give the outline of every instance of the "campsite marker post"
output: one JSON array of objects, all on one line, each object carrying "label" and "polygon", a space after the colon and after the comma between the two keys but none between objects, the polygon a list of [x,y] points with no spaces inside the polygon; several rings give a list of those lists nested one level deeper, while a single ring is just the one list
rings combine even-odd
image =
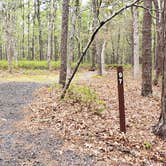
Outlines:
[{"label": "campsite marker post", "polygon": [[125,118],[125,110],[124,97],[124,93],[123,78],[123,68],[124,67],[121,66],[117,67],[117,72],[118,86],[118,90],[119,106],[119,110],[120,126],[120,131],[126,133],[126,129]]}]

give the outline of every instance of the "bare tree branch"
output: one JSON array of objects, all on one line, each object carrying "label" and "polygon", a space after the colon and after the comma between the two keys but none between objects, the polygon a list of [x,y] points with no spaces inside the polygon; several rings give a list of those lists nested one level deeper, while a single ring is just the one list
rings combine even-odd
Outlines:
[{"label": "bare tree branch", "polygon": [[128,4],[116,12],[111,15],[110,17],[105,20],[101,22],[100,23],[100,24],[96,29],[91,36],[87,45],[84,49],[74,69],[71,76],[70,77],[67,82],[63,90],[61,95],[61,99],[63,99],[64,98],[69,87],[71,82],[73,79],[83,59],[87,52],[95,37],[99,31],[104,25],[110,21],[115,17],[127,9],[131,7],[137,3],[141,1],[142,0],[135,0],[135,1],[129,4]]}]

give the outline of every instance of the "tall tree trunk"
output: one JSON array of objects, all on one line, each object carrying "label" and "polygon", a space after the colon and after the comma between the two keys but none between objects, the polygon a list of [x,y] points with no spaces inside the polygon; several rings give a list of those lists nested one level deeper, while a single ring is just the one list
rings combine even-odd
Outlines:
[{"label": "tall tree trunk", "polygon": [[25,56],[25,47],[24,49],[25,43],[25,9],[24,0],[22,2],[22,56],[24,60]]},{"label": "tall tree trunk", "polygon": [[43,51],[43,45],[42,34],[41,19],[41,15],[40,11],[41,13],[40,9],[41,5],[41,0],[37,0],[37,17],[38,25],[39,37],[38,35],[39,41],[39,48],[40,60],[44,60]]},{"label": "tall tree trunk", "polygon": [[116,60],[116,55],[115,50],[114,41],[111,37],[111,42],[112,50],[112,54],[111,63],[113,64],[117,63]]},{"label": "tall tree trunk", "polygon": [[33,5],[33,19],[32,32],[32,60],[35,60],[35,26],[36,12],[36,0],[34,0]]},{"label": "tall tree trunk", "polygon": [[6,11],[6,16],[5,20],[6,24],[5,26],[6,38],[6,44],[7,48],[6,49],[8,64],[8,69],[9,73],[12,73],[12,32],[11,27],[12,21],[11,23],[12,17],[10,11],[11,13],[11,11],[7,9],[9,11]]},{"label": "tall tree trunk", "polygon": [[[99,15],[99,11],[100,5],[99,0],[92,0],[92,5],[93,19],[92,28],[92,32],[94,32],[97,26],[99,21],[98,22],[99,17],[98,19]],[[97,47],[100,46],[96,43],[98,42],[97,39],[97,37],[93,42],[91,48],[91,59],[92,63],[90,71],[91,69],[92,71],[96,70],[96,63],[98,56],[97,54],[98,50],[97,52]]]},{"label": "tall tree trunk", "polygon": [[68,74],[66,75],[70,76],[72,68],[72,63],[74,58],[75,46],[76,30],[76,25],[78,13],[79,2],[78,0],[74,0],[74,6],[71,12],[71,25],[70,36],[69,49],[68,64]]},{"label": "tall tree trunk", "polygon": [[151,32],[152,18],[150,13],[149,12],[152,8],[152,1],[150,0],[144,0],[144,4],[145,8],[147,8],[150,10],[145,9],[144,12],[143,20],[142,39],[142,96],[147,96],[152,94],[152,58],[151,47],[152,49],[151,39],[152,37]]},{"label": "tall tree trunk", "polygon": [[162,7],[158,7],[160,6],[158,0],[153,0],[154,6],[155,6],[156,14],[156,29],[157,33],[156,31],[157,35],[156,33],[157,38],[157,42],[155,52],[155,74],[154,85],[158,85],[158,81],[160,74],[161,76],[162,70],[162,56],[160,55],[162,55],[161,51],[162,53],[161,38],[161,31],[160,33],[161,29],[161,16],[159,10]]},{"label": "tall tree trunk", "polygon": [[138,11],[137,7],[134,7],[132,8],[133,10],[132,14],[133,12],[133,46],[134,62],[134,67],[133,65],[134,69],[134,79],[138,79],[139,77],[139,29],[138,25],[139,27],[138,18]]},{"label": "tall tree trunk", "polygon": [[99,59],[98,66],[99,64],[98,69],[98,75],[102,76],[104,73],[105,57],[105,49],[106,45],[106,41],[105,39],[103,45],[102,43],[101,56],[100,54]]},{"label": "tall tree trunk", "polygon": [[133,22],[134,18],[133,7],[131,9],[132,19],[132,24],[131,22],[132,26],[131,38],[130,36],[131,44],[128,40],[128,42],[131,47],[131,59],[130,60],[133,67],[134,67],[134,29]]},{"label": "tall tree trunk", "polygon": [[163,65],[162,76],[162,88],[161,105],[161,112],[158,124],[154,127],[154,130],[153,130],[156,135],[158,135],[163,138],[166,138],[166,43],[165,45],[166,37],[166,3],[164,0],[164,8],[162,14],[162,42],[165,42],[163,43],[162,52],[163,59],[162,63],[163,61],[162,67]]},{"label": "tall tree trunk", "polygon": [[49,16],[48,31],[48,44],[47,53],[47,57],[48,69],[51,70],[51,51],[52,53],[51,48],[52,42],[51,44],[52,39],[51,41],[52,37],[53,27],[54,20],[53,22],[54,16],[54,0],[51,0],[50,3],[50,11]]},{"label": "tall tree trunk", "polygon": [[[59,59],[59,49],[57,36],[54,34],[54,57],[55,61],[58,61]],[[54,31],[55,31],[55,30],[54,29]]]},{"label": "tall tree trunk", "polygon": [[119,56],[120,43],[121,35],[120,28],[119,26],[118,33],[117,45],[116,54],[116,63],[119,64],[120,62],[120,54]]},{"label": "tall tree trunk", "polygon": [[63,88],[65,86],[67,74],[67,47],[68,31],[68,25],[69,9],[69,4],[70,0],[63,0],[63,2],[62,7],[63,5],[62,14],[62,24],[61,39],[61,63],[60,74],[60,78],[59,83],[62,84]]},{"label": "tall tree trunk", "polygon": [[30,54],[30,13],[31,15],[30,8],[30,0],[28,0],[28,21],[27,19],[28,23],[27,21],[28,27],[28,31],[27,29],[28,33],[27,31],[28,35],[28,38],[27,41],[28,39],[27,44],[28,49],[27,47],[28,52],[28,56],[27,56],[29,60],[31,59]]}]

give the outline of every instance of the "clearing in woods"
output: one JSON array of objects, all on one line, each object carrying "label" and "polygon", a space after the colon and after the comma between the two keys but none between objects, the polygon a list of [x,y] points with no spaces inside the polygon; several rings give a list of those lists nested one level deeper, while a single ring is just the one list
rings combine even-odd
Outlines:
[{"label": "clearing in woods", "polygon": [[[140,96],[141,90],[141,81],[137,82],[132,79],[130,70],[125,70],[124,75],[125,99],[126,112],[127,134],[124,135],[119,132],[119,123],[117,91],[117,75],[115,70],[110,70],[105,76],[101,77],[96,76],[93,72],[87,72],[80,74],[75,81],[80,86],[86,86],[94,89],[106,106],[104,111],[99,115],[94,112],[89,104],[74,98],[59,102],[57,99],[57,90],[53,88],[48,88],[46,83],[20,82],[8,82],[0,84],[0,160],[0,165],[5,166],[20,166],[24,165],[31,166],[45,166],[88,165],[116,165],[132,164],[143,165],[141,164],[165,165],[166,142],[151,134],[151,126],[156,123],[158,113],[160,106],[160,87],[155,87],[153,96],[146,98]],[[33,96],[33,92],[41,87],[34,97],[34,101],[32,102]],[[26,104],[33,102],[29,106]],[[22,108],[26,106],[26,110]]]}]

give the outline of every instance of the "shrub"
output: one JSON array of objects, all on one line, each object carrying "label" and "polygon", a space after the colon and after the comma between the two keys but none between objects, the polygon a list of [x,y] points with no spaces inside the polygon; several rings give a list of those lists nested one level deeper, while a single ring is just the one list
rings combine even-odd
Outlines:
[{"label": "shrub", "polygon": [[98,114],[100,115],[105,109],[105,105],[104,101],[101,100],[95,91],[95,90],[88,88],[90,87],[78,85],[76,86],[77,85],[73,85],[69,88],[68,93],[67,99],[71,99],[74,100],[72,101],[76,103],[85,104],[88,108],[89,110],[93,111]]}]

